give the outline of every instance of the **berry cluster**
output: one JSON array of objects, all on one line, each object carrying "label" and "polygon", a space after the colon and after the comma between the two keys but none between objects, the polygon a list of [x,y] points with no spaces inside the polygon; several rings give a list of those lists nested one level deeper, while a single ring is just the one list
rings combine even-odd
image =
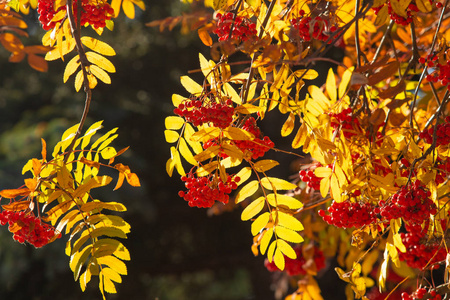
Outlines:
[{"label": "berry cluster", "polygon": [[[248,18],[237,16],[230,12],[223,15],[219,13],[215,16],[218,18],[217,24],[217,28],[213,32],[219,36],[219,41],[224,41],[229,39],[233,39],[241,41],[246,41],[251,38],[256,37],[257,32],[256,29],[256,24],[250,21]],[[231,27],[233,27],[231,37],[230,33]]]},{"label": "berry cluster", "polygon": [[316,190],[320,190],[320,184],[321,178],[317,177],[314,172],[314,169],[322,165],[319,164],[321,163],[314,165],[307,170],[303,170],[299,171],[299,175],[300,179],[301,180],[306,183],[308,187],[313,189]]},{"label": "berry cluster", "polygon": [[436,164],[436,166],[438,170],[436,174],[435,182],[438,185],[445,182],[447,180],[450,173],[450,159],[448,158],[444,160],[438,158]]},{"label": "berry cluster", "polygon": [[181,103],[178,107],[174,109],[174,113],[186,119],[186,121],[191,123],[195,126],[199,126],[205,123],[211,122],[215,127],[225,128],[229,126],[233,119],[234,109],[232,105],[232,101],[229,99],[224,103],[210,102],[206,103],[199,99],[195,100],[188,100]]},{"label": "berry cluster", "polygon": [[435,269],[439,268],[439,264],[435,264],[446,259],[447,251],[446,253],[445,247],[440,247],[440,240],[434,242],[427,237],[426,234],[428,228],[426,225],[423,230],[420,225],[414,225],[412,226],[406,225],[407,233],[399,233],[406,248],[406,253],[399,252],[399,256],[400,260],[405,261],[410,267],[422,270],[425,268]]},{"label": "berry cluster", "polygon": [[425,57],[419,58],[419,63],[426,65],[434,70],[432,73],[427,75],[426,78],[429,82],[433,82],[435,83],[440,82],[443,86],[447,86],[447,89],[450,90],[450,60],[447,61],[446,64],[441,64],[437,62],[438,56],[432,54]]},{"label": "berry cluster", "polygon": [[[379,208],[369,203],[365,202],[361,204],[358,202],[351,202],[349,199],[340,203],[333,201],[330,206],[327,210],[329,214],[323,210],[319,210],[318,213],[327,223],[336,227],[343,228],[360,227],[371,224],[377,221],[377,215],[379,212]],[[359,190],[358,192],[355,196],[360,194]]]},{"label": "berry cluster", "polygon": [[441,295],[436,293],[436,291],[432,290],[429,292],[424,288],[418,288],[418,289],[411,294],[411,295],[405,292],[402,293],[402,299],[400,300],[415,300],[424,299],[425,295],[426,296],[428,297],[425,299],[435,300],[442,300],[442,296]]},{"label": "berry cluster", "polygon": [[[34,216],[30,214],[26,214],[25,212],[16,212],[4,210],[0,214],[0,221],[1,225],[9,224],[9,230],[14,234],[12,238],[20,243],[27,242],[37,248],[44,246],[50,242],[56,235],[55,230],[52,226],[41,222],[40,218]],[[58,239],[60,236],[58,234]]]},{"label": "berry cluster", "polygon": [[[269,150],[274,147],[274,144],[267,135],[262,139],[258,137],[261,136],[261,130],[256,126],[256,121],[253,117],[249,117],[246,121],[242,129],[253,134],[256,137],[252,140],[237,140],[233,141],[236,146],[244,153],[247,151],[251,154],[251,159],[256,159],[263,156]],[[212,146],[218,145],[218,139],[212,139],[203,144],[203,148],[206,149]],[[224,158],[229,157],[223,151],[219,155]]]},{"label": "berry cluster", "polygon": [[[308,259],[303,256],[302,247],[300,246],[294,249],[296,253],[297,257],[296,259],[292,259],[284,255],[285,263],[285,267],[284,271],[290,276],[303,275],[307,275],[307,269],[311,268],[311,264],[307,263]],[[322,251],[315,246],[314,247],[314,253],[310,259],[314,265],[313,269],[317,272],[325,267],[325,258]],[[264,264],[267,269],[271,272],[280,271],[280,269],[276,266],[274,261],[270,262],[266,259]]]},{"label": "berry cluster", "polygon": [[[445,145],[449,145],[450,143],[450,116],[447,116],[444,123],[440,124],[437,125],[436,134],[436,146]],[[434,127],[432,127],[427,130],[423,131],[419,134],[419,137],[423,139],[426,143],[431,144],[432,144],[433,140]],[[450,76],[450,72],[449,75],[447,76]]]},{"label": "berry cluster", "polygon": [[228,203],[230,191],[237,189],[237,184],[241,179],[237,176],[233,176],[227,175],[227,179],[224,183],[220,177],[215,174],[210,174],[209,176],[201,177],[196,177],[191,171],[187,176],[182,176],[181,180],[185,182],[186,191],[180,191],[178,194],[187,201],[190,207],[198,207],[209,208],[217,201],[227,204]]},{"label": "berry cluster", "polygon": [[388,220],[400,218],[400,217],[410,225],[420,225],[432,215],[436,214],[436,206],[430,198],[431,192],[426,189],[418,179],[414,183],[403,187],[393,195],[389,203],[385,203],[384,201],[380,201],[381,210],[380,215]]},{"label": "berry cluster", "polygon": [[[101,1],[97,1],[89,2],[89,0],[81,0],[81,18],[80,22],[82,27],[88,24],[92,25],[95,29],[102,28],[106,27],[106,20],[110,20],[114,14],[114,10],[112,8],[108,3]],[[56,12],[54,6],[54,1],[48,0],[38,0],[38,6],[39,20],[42,25],[44,30],[49,30],[55,27],[58,22],[52,21],[53,17],[60,11],[66,9],[65,6],[60,7]],[[78,5],[77,1],[74,1],[73,6],[73,12],[76,22],[77,18]]]},{"label": "berry cluster", "polygon": [[[311,39],[315,39],[323,41],[327,41],[329,38],[329,33],[335,32],[338,28],[335,26],[329,26],[328,21],[320,16],[316,16],[313,20],[310,16],[305,16],[305,13],[302,9],[299,13],[300,17],[292,19],[290,21],[293,27],[298,30],[299,37],[305,41],[311,41]],[[327,42],[332,44],[332,39]]]},{"label": "berry cluster", "polygon": [[417,6],[414,2],[414,0],[410,3],[406,9],[407,18],[406,16],[406,18],[396,14],[392,8],[390,1],[388,0],[387,2],[382,5],[377,7],[372,7],[375,12],[375,14],[378,14],[381,9],[384,5],[388,5],[388,12],[390,16],[391,20],[395,21],[397,24],[406,26],[406,25],[410,24],[413,20],[413,13],[415,13],[419,11],[418,7]]},{"label": "berry cluster", "polygon": [[358,119],[352,117],[352,110],[351,108],[347,108],[342,111],[343,112],[337,113],[331,113],[330,111],[329,115],[331,119],[331,125],[335,130],[340,128],[343,131],[344,137],[349,139],[353,136],[357,135],[357,132],[360,131],[360,127]]}]

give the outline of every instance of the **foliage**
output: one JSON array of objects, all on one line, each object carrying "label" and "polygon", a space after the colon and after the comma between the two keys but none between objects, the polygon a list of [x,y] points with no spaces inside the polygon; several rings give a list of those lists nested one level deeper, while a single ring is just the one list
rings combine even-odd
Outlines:
[{"label": "foliage", "polygon": [[[448,4],[431,0],[320,1],[302,0],[206,0],[191,2],[193,13],[150,22],[146,25],[171,30],[181,22],[183,32],[196,30],[200,39],[210,50],[211,60],[199,53],[200,69],[195,71],[205,78],[199,83],[188,75],[180,78],[187,95],[173,94],[174,115],[165,119],[165,139],[171,145],[166,170],[171,177],[177,171],[187,188],[178,194],[192,206],[210,208],[214,214],[243,205],[241,221],[251,221],[252,253],[268,257],[265,264],[269,271],[285,272],[294,279],[296,291],[286,299],[322,299],[317,277],[327,258],[337,257],[336,273],[347,285],[347,299],[376,299],[392,297],[438,299],[447,292],[449,266],[447,241],[450,160],[449,69]],[[81,135],[92,98],[92,90],[101,82],[109,84],[116,67],[107,57],[115,56],[115,50],[102,40],[81,34],[89,27],[100,36],[105,28],[113,30],[113,21],[122,10],[128,18],[135,18],[135,5],[145,10],[144,2],[139,0],[59,1],[12,0],[0,6],[0,42],[11,54],[10,61],[19,62],[27,56],[29,65],[40,72],[47,69],[47,61],[68,59],[63,76],[64,83],[74,75],[75,91],[85,91],[85,108],[79,123],[66,131],[47,160],[46,142],[42,140],[42,159],[30,159],[22,171],[33,173],[21,188],[1,190],[0,196],[11,201],[2,205],[1,224],[8,224],[14,239],[40,247],[58,238],[63,232],[70,237],[65,247],[74,276],[83,291],[93,275],[98,277],[101,294],[117,292],[114,283],[120,283],[127,270],[123,261],[131,259],[128,250],[117,238],[126,238],[131,228],[120,216],[104,214],[102,210],[125,211],[124,204],[96,200],[90,190],[108,185],[113,178],[99,174],[101,168],[119,171],[116,190],[126,181],[133,186],[140,186],[138,177],[125,165],[113,161],[127,149],[117,151],[109,145],[117,136],[114,129],[99,137],[94,134],[101,128],[101,122],[94,123]],[[17,12],[28,13],[30,7],[38,10],[43,28],[47,31],[42,40],[43,46],[24,46],[17,35],[24,35],[26,26]],[[273,169],[282,163],[267,156],[273,151],[295,157],[299,165],[297,178],[291,181],[272,175]],[[259,126],[269,122],[269,113],[284,120],[279,136],[291,139],[290,149],[275,148],[276,137],[264,135]],[[446,267],[440,285],[429,279],[430,271]],[[321,71],[315,69],[317,62],[326,62],[331,65],[320,84]],[[331,59],[328,53],[338,49],[345,53],[342,62]],[[398,281],[387,279],[393,275],[400,277]]]},{"label": "foliage", "polygon": [[[172,29],[181,21],[184,29],[197,30],[200,40],[210,48],[211,61],[200,54],[200,69],[205,79],[199,83],[185,75],[180,79],[189,96],[173,95],[174,115],[166,118],[165,140],[172,145],[166,167],[168,175],[180,174],[188,191],[179,193],[191,206],[212,207],[214,212],[220,212],[222,203],[228,204],[233,188],[223,189],[232,177],[240,188],[226,207],[243,205],[242,221],[252,221],[253,253],[267,255],[267,266],[270,271],[280,270],[299,279],[297,292],[285,299],[323,299],[314,277],[324,265],[314,254],[322,250],[327,258],[337,256],[340,267],[335,270],[347,284],[347,298],[375,299],[375,289],[365,292],[378,282],[380,300],[402,290],[403,299],[415,299],[418,287],[426,299],[440,299],[448,282],[447,239],[450,152],[449,147],[448,33],[449,19],[445,13],[449,2],[419,1],[250,1],[210,1],[203,3],[216,11],[197,19],[198,13],[151,22],[147,25]],[[263,158],[269,150],[298,155],[275,147],[271,137],[264,136],[257,124],[264,124],[269,113],[286,119],[280,130],[281,137],[292,136],[291,149],[301,149],[305,157],[299,167],[299,177],[293,183],[270,175],[271,169],[279,165],[278,160]],[[433,284],[424,289],[427,271],[437,269],[445,264],[444,286]],[[318,78],[314,63],[324,60],[332,65],[321,87],[307,82]],[[327,57],[329,51],[339,48],[346,52],[342,63]],[[387,281],[388,273],[395,273],[405,279],[393,286]],[[211,201],[204,202],[208,195],[221,192],[226,195]],[[300,251],[296,243],[307,242],[310,252]],[[305,272],[297,272],[299,263]],[[379,275],[370,272],[379,268]],[[189,172],[185,171],[186,164],[190,164]]]}]

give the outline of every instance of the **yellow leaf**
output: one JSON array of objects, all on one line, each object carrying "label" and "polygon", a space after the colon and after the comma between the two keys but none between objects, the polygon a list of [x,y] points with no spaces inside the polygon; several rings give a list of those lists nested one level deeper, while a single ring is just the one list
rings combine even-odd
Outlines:
[{"label": "yellow leaf", "polygon": [[239,106],[238,105],[235,109],[235,112],[243,114],[251,114],[259,112],[262,110],[262,107],[253,105],[254,104],[247,103]]},{"label": "yellow leaf", "polygon": [[164,133],[166,142],[170,143],[174,143],[177,142],[180,137],[178,132],[171,130],[165,130]]},{"label": "yellow leaf", "polygon": [[307,70],[303,69],[301,69],[294,72],[294,76],[298,78],[302,77],[302,79],[311,80],[317,78],[318,74],[318,72],[312,69]]},{"label": "yellow leaf", "polygon": [[[104,275],[105,277],[110,279],[111,280],[115,282],[120,283],[122,282],[121,276],[116,272],[113,270],[109,268],[103,268],[100,273]],[[105,289],[106,291],[106,288]]]},{"label": "yellow leaf", "polygon": [[115,257],[110,255],[111,256],[105,256],[98,258],[97,259],[98,264],[103,265],[105,265],[109,267],[115,271],[119,274],[123,275],[127,275],[127,270],[126,265],[122,261]]},{"label": "yellow leaf", "polygon": [[111,6],[114,10],[114,17],[117,18],[120,12],[120,7],[122,3],[122,0],[112,0],[111,2]]},{"label": "yellow leaf", "polygon": [[72,193],[73,198],[83,197],[85,193],[89,192],[91,189],[108,185],[111,182],[112,178],[108,176],[104,175],[106,176],[96,176],[92,178],[87,182],[81,185],[75,190],[73,194]]},{"label": "yellow leaf", "polygon": [[227,3],[227,0],[213,0],[213,6],[214,10],[219,10],[226,7]]},{"label": "yellow leaf", "polygon": [[116,156],[117,155],[117,151],[112,147],[105,147],[100,153],[103,159],[110,159]]},{"label": "yellow leaf", "polygon": [[281,130],[281,134],[283,137],[287,136],[291,134],[294,128],[295,122],[295,115],[292,113],[290,113],[287,119],[283,125]]},{"label": "yellow leaf", "polygon": [[282,226],[276,226],[274,230],[276,235],[280,238],[287,241],[294,243],[299,243],[303,241],[303,239],[301,235],[295,231],[284,227]]},{"label": "yellow leaf", "polygon": [[240,182],[239,180],[238,185],[240,185],[246,181],[251,175],[252,171],[250,167],[243,167],[235,176],[241,177],[240,178]]},{"label": "yellow leaf", "polygon": [[292,259],[296,259],[297,257],[297,255],[295,251],[290,244],[289,244],[285,241],[281,239],[278,239],[277,242],[277,247],[283,254]]},{"label": "yellow leaf", "polygon": [[102,226],[104,227],[93,228],[95,229],[84,230],[80,237],[74,242],[71,254],[72,255],[77,252],[84,245],[88,239],[94,239],[104,235],[109,237],[113,237],[126,238],[126,235],[120,228],[108,226]]},{"label": "yellow leaf", "polygon": [[235,198],[235,202],[236,204],[241,202],[247,198],[253,195],[258,189],[259,185],[257,180],[254,180],[248,183],[240,189]]},{"label": "yellow leaf", "polygon": [[80,38],[82,39],[81,40],[84,45],[92,50],[104,55],[110,56],[114,56],[116,54],[113,48],[106,43],[104,42],[91,37],[84,36]]},{"label": "yellow leaf", "polygon": [[343,73],[341,81],[338,88],[338,94],[340,100],[344,95],[346,92],[352,76],[352,72],[354,68],[355,67],[352,67],[348,69]]},{"label": "yellow leaf", "polygon": [[177,94],[173,94],[172,97],[172,102],[175,107],[178,107],[179,105],[180,104],[187,98]]},{"label": "yellow leaf", "polygon": [[251,226],[251,231],[253,236],[257,235],[268,223],[270,218],[270,213],[268,212],[266,212],[262,214],[257,218],[253,222]]},{"label": "yellow leaf", "polygon": [[341,198],[341,191],[338,180],[336,174],[332,174],[330,183],[331,189],[332,198],[337,202],[339,203],[342,201]]},{"label": "yellow leaf", "polygon": [[218,161],[213,161],[205,165],[200,166],[196,171],[196,173],[198,177],[202,177],[212,173],[213,171],[217,170],[219,163]]},{"label": "yellow leaf", "polygon": [[81,88],[82,85],[84,81],[83,73],[81,69],[77,74],[75,78],[75,90],[78,92]]},{"label": "yellow leaf", "polygon": [[393,11],[400,16],[407,18],[407,14],[406,9],[407,11],[408,6],[411,2],[411,0],[391,0],[390,3]]},{"label": "yellow leaf", "polygon": [[273,228],[270,228],[265,231],[264,230],[264,234],[261,240],[260,247],[261,254],[264,255],[266,251],[270,241],[272,239],[273,233]]},{"label": "yellow leaf", "polygon": [[200,142],[200,141],[204,143],[211,139],[217,138],[220,134],[221,132],[219,128],[215,127],[209,127],[202,129],[192,135],[191,134],[190,140],[196,142]]},{"label": "yellow leaf", "polygon": [[337,94],[336,81],[334,73],[332,69],[333,68],[330,68],[328,74],[326,82],[326,90],[329,97],[332,101],[336,101],[337,99]]},{"label": "yellow leaf", "polygon": [[185,122],[183,118],[176,116],[168,116],[165,120],[165,125],[166,129],[174,130],[178,130],[181,129]]},{"label": "yellow leaf", "polygon": [[0,191],[0,196],[2,197],[11,199],[16,197],[19,196],[25,196],[30,194],[30,190],[27,188],[23,188],[19,189],[7,189]]},{"label": "yellow leaf", "polygon": [[122,260],[130,260],[130,254],[128,250],[120,241],[113,239],[108,238],[104,238],[96,241],[93,246],[94,248],[95,257],[99,257],[109,255],[113,255],[117,257]]},{"label": "yellow leaf", "polygon": [[84,212],[90,212],[94,210],[99,210],[104,209],[123,212],[127,210],[125,206],[121,203],[115,202],[103,202],[97,201],[99,202],[90,202],[86,203],[81,206],[80,210]]},{"label": "yellow leaf", "polygon": [[187,162],[193,165],[197,165],[198,164],[191,152],[184,138],[180,138],[179,143],[179,150],[182,156],[184,157]]},{"label": "yellow leaf", "polygon": [[[239,95],[235,90],[229,83],[225,83],[223,86],[224,93],[231,98],[232,101],[237,104],[240,105],[242,104],[242,101]],[[239,105],[238,107],[235,109],[239,109]],[[244,113],[246,112],[241,112]]]},{"label": "yellow leaf", "polygon": [[276,194],[272,193],[267,195],[267,199],[270,205],[275,206],[273,207],[285,206],[289,208],[290,209],[298,209],[302,207],[303,205],[300,201],[290,196],[280,194]]},{"label": "yellow leaf", "polygon": [[102,69],[99,67],[95,65],[91,65],[89,68],[91,73],[96,77],[106,84],[110,84],[111,83],[111,79],[109,75]]},{"label": "yellow leaf", "polygon": [[305,124],[303,123],[298,130],[295,137],[294,138],[292,143],[292,147],[293,149],[297,149],[301,147],[304,144],[307,137],[307,129]]},{"label": "yellow leaf", "polygon": [[65,16],[66,18],[67,11],[65,10],[61,10],[55,14],[51,20],[51,22],[56,22],[62,20]]},{"label": "yellow leaf", "polygon": [[262,184],[264,188],[271,190],[289,190],[297,188],[297,185],[296,185],[285,180],[273,177],[265,177],[261,179],[261,184]]},{"label": "yellow leaf", "polygon": [[220,151],[220,146],[212,146],[210,147],[198,154],[194,156],[194,159],[199,162],[215,157],[221,150]]},{"label": "yellow leaf", "polygon": [[387,5],[383,5],[381,9],[379,11],[375,20],[374,25],[376,26],[380,26],[386,23],[387,19],[388,21],[389,13],[388,11],[389,9]]},{"label": "yellow leaf", "polygon": [[191,94],[195,95],[196,94],[201,94],[203,90],[202,86],[197,83],[189,77],[187,76],[181,76],[180,79],[181,83],[186,90]]},{"label": "yellow leaf", "polygon": [[320,192],[322,196],[323,197],[325,198],[327,196],[330,189],[330,177],[324,177],[320,182]]},{"label": "yellow leaf", "polygon": [[250,140],[254,139],[254,137],[251,133],[240,128],[232,127],[228,127],[224,129],[223,129],[222,133],[223,131],[224,136],[232,140]]},{"label": "yellow leaf", "polygon": [[128,0],[123,0],[122,4],[122,8],[126,16],[130,19],[134,19],[135,15],[135,9],[132,1]]},{"label": "yellow leaf", "polygon": [[77,252],[72,255],[71,256],[69,265],[74,274],[74,279],[77,280],[80,274],[81,269],[86,260],[89,255],[92,248],[92,245],[87,245],[81,252]]},{"label": "yellow leaf", "polygon": [[274,256],[274,260],[275,264],[280,270],[284,270],[285,266],[285,261],[283,253],[281,252],[279,248],[278,247],[275,251]]},{"label": "yellow leaf", "polygon": [[183,176],[186,174],[182,165],[180,155],[178,151],[175,147],[171,147],[171,158],[175,168],[180,175]]},{"label": "yellow leaf", "polygon": [[303,230],[304,228],[301,222],[293,216],[283,212],[279,211],[277,212],[273,212],[273,218],[275,219],[274,215],[275,216],[277,216],[276,219],[277,224],[292,230],[299,231]]},{"label": "yellow leaf", "polygon": [[263,197],[259,197],[248,205],[243,211],[241,215],[241,220],[244,221],[250,220],[252,218],[258,214],[264,207],[265,202],[265,198]]},{"label": "yellow leaf", "polygon": [[184,133],[184,137],[188,144],[189,144],[196,154],[198,154],[203,151],[203,148],[199,142],[195,142],[191,140],[191,136],[196,133],[195,132],[195,131],[191,124],[187,123],[185,123]]},{"label": "yellow leaf", "polygon": [[[112,62],[103,56],[97,53],[90,51],[89,51],[85,53],[88,60],[88,61],[97,66],[108,72],[113,73],[116,71],[116,70]],[[92,64],[90,67],[92,68]]]},{"label": "yellow leaf", "polygon": [[278,162],[274,160],[267,159],[265,160],[261,160],[255,163],[253,167],[256,171],[260,172],[264,172],[269,170],[278,165],[280,164]]},{"label": "yellow leaf", "polygon": [[272,263],[274,256],[275,249],[277,244],[275,239],[275,241],[273,241],[270,245],[268,249],[267,256],[268,259],[270,263]]},{"label": "yellow leaf", "polygon": [[322,178],[325,177],[329,177],[331,175],[332,171],[332,169],[327,167],[318,167],[314,170],[314,174],[318,177]]}]

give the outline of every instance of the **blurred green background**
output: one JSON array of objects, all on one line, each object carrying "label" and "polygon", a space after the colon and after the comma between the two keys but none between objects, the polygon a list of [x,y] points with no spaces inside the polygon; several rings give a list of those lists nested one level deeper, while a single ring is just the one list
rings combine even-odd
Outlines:
[{"label": "blurred green background", "polygon": [[[112,85],[100,84],[93,92],[93,100],[86,127],[98,120],[104,120],[104,132],[118,126],[119,138],[113,143],[116,149],[132,146],[118,161],[130,166],[132,171],[137,173],[141,180],[142,188],[132,188],[126,185],[114,193],[111,188],[103,188],[101,198],[106,201],[120,201],[128,207],[128,211],[122,215],[131,225],[132,230],[125,244],[131,252],[132,260],[128,264],[128,276],[124,276],[122,284],[117,285],[118,295],[109,295],[107,299],[201,299],[210,300],[253,299],[274,299],[274,293],[271,289],[271,274],[264,268],[264,257],[254,257],[250,249],[252,241],[249,222],[241,222],[239,210],[209,217],[206,210],[190,207],[176,194],[183,186],[177,175],[171,178],[166,174],[165,163],[169,156],[169,146],[164,139],[164,118],[172,113],[171,94],[176,93],[188,96],[179,83],[179,77],[189,70],[198,69],[198,51],[208,56],[209,50],[200,43],[195,32],[183,36],[177,26],[173,31],[159,32],[158,28],[145,27],[145,23],[182,13],[187,7],[178,0],[158,1],[147,3],[147,11],[137,14],[136,20],[128,20],[122,15],[115,23],[114,32],[105,31],[101,38],[113,46],[118,55],[111,58],[118,72],[111,75]],[[73,76],[66,85],[62,83],[62,76],[65,64],[60,61],[49,63],[49,73],[34,72],[25,62],[15,64],[7,62],[9,53],[0,46],[0,189],[15,188],[23,184],[22,167],[29,159],[40,155],[40,137],[44,138],[50,150],[60,138],[63,131],[79,121],[84,104],[84,93],[74,93]],[[0,299],[101,299],[95,279],[90,283],[86,292],[82,293],[69,268],[69,259],[64,253],[65,237],[41,249],[15,243],[4,225],[0,230]],[[23,41],[27,44],[39,44],[43,33],[35,13],[26,17],[31,37]],[[332,299],[335,285],[325,291],[325,299]]]}]

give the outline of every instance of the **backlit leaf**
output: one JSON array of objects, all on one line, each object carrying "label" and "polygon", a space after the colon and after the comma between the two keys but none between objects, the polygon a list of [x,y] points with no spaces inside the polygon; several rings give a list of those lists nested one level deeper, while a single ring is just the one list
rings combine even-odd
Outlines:
[{"label": "backlit leaf", "polygon": [[261,254],[264,255],[271,240],[273,236],[273,228],[268,228],[265,232],[264,230],[264,234],[261,240],[260,247]]},{"label": "backlit leaf", "polygon": [[285,261],[283,253],[281,252],[279,248],[278,248],[275,250],[274,257],[273,261],[274,259],[275,264],[280,270],[284,270],[285,266]]},{"label": "backlit leaf", "polygon": [[228,128],[223,129],[222,133],[223,131],[224,136],[232,140],[251,140],[255,137],[251,133],[242,129],[234,127],[226,127]]},{"label": "backlit leaf", "polygon": [[[108,60],[108,59],[101,55],[95,52],[89,51],[85,53],[88,60],[88,61],[104,70],[108,72],[113,73],[116,71],[114,66],[111,61]],[[92,64],[90,67],[92,68]]]},{"label": "backlit leaf", "polygon": [[276,226],[274,231],[277,236],[282,239],[293,243],[299,243],[303,241],[303,239],[301,235],[295,231],[284,227],[282,226]]},{"label": "backlit leaf", "polygon": [[171,130],[165,130],[164,133],[166,142],[170,143],[174,143],[178,141],[179,137],[180,137],[178,132]]},{"label": "backlit leaf", "polygon": [[[95,77],[99,79],[106,84],[110,84],[111,83],[111,79],[109,75],[104,70],[99,67],[95,65],[92,65],[88,68],[90,68],[90,71]],[[93,88],[92,86],[91,88]]]},{"label": "backlit leaf", "polygon": [[296,259],[297,257],[297,255],[295,251],[290,244],[289,244],[285,241],[281,239],[278,239],[277,242],[277,247],[283,254],[292,259]]},{"label": "backlit leaf", "polygon": [[304,205],[297,199],[293,198],[293,197],[281,194],[276,194],[272,193],[267,195],[267,199],[270,205],[274,206],[275,207],[281,206],[285,206],[289,208],[290,209],[298,209],[302,207]]},{"label": "backlit leaf", "polygon": [[215,127],[207,127],[197,132],[190,137],[191,140],[195,142],[203,142],[203,143],[211,139],[217,138],[220,134],[220,129]]},{"label": "backlit leaf", "polygon": [[198,164],[191,152],[184,138],[180,138],[179,143],[179,150],[181,154],[186,160],[188,162],[193,165],[197,165]]},{"label": "backlit leaf", "polygon": [[84,45],[92,50],[104,55],[110,56],[114,56],[116,54],[113,48],[106,43],[104,42],[91,37],[84,36],[80,38],[82,39],[81,40]]},{"label": "backlit leaf", "polygon": [[237,194],[235,198],[235,202],[236,204],[239,203],[247,198],[251,196],[258,190],[259,186],[259,184],[257,180],[254,180],[244,185]]},{"label": "backlit leaf", "polygon": [[278,162],[274,160],[267,159],[265,160],[261,160],[255,163],[253,167],[256,171],[260,172],[264,172],[269,170],[278,165],[280,164]]},{"label": "backlit leaf", "polygon": [[283,125],[281,131],[281,136],[285,137],[291,134],[294,128],[295,122],[295,115],[292,113],[290,113],[287,119]]},{"label": "backlit leaf", "polygon": [[250,220],[252,218],[258,214],[264,207],[265,202],[265,198],[264,197],[260,197],[250,203],[243,211],[241,215],[241,220],[244,221]]},{"label": "backlit leaf", "polygon": [[203,90],[202,86],[197,83],[189,77],[187,76],[181,76],[180,79],[181,83],[186,90],[191,94],[195,95],[196,94],[201,94]]},{"label": "backlit leaf", "polygon": [[271,190],[289,190],[297,188],[298,187],[294,184],[282,179],[274,177],[265,177],[261,179],[261,184],[262,184],[264,188]]},{"label": "backlit leaf", "polygon": [[270,218],[270,213],[268,212],[266,212],[262,214],[257,218],[253,222],[251,226],[251,231],[253,236],[257,235],[268,223]]},{"label": "backlit leaf", "polygon": [[113,256],[105,256],[97,259],[98,264],[105,265],[109,267],[115,271],[119,274],[123,275],[127,275],[127,269],[125,263],[124,263],[120,260],[117,258]]},{"label": "backlit leaf", "polygon": [[167,116],[165,120],[165,125],[166,129],[173,130],[177,130],[181,129],[185,122],[183,118],[176,116]]}]

